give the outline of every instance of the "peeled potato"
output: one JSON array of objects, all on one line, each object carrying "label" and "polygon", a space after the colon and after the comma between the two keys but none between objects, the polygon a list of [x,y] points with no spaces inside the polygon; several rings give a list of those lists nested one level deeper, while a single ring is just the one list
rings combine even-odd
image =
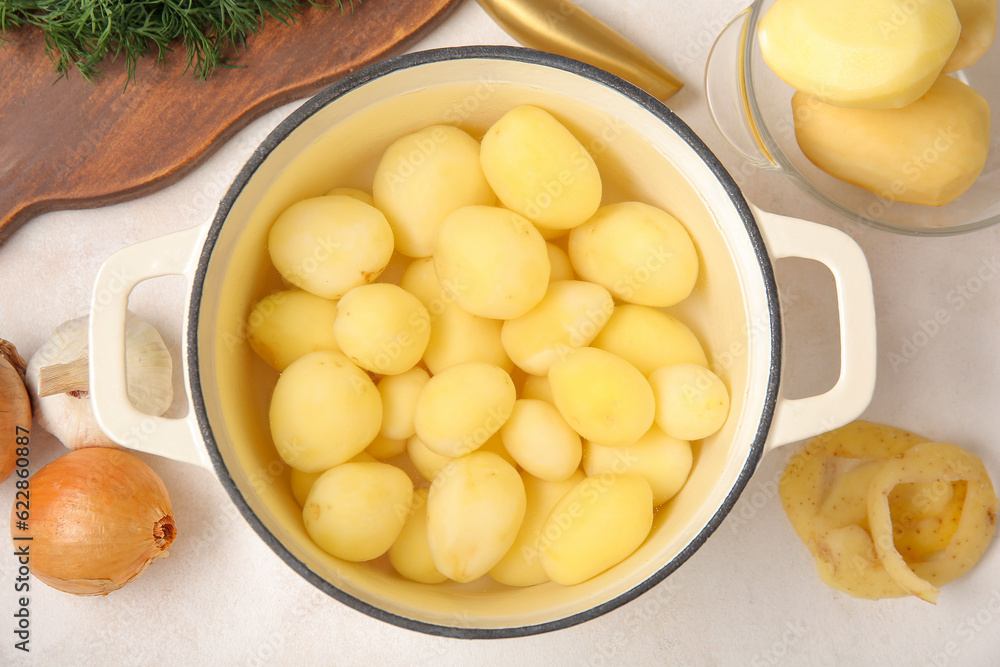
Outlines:
[{"label": "peeled potato", "polygon": [[370,377],[339,352],[325,351],[308,354],[292,363],[279,377],[272,396],[269,413],[271,433],[278,453],[286,464],[304,472],[319,472],[343,463],[364,450],[380,430],[382,418],[382,404],[377,390]]},{"label": "peeled potato", "polygon": [[444,581],[448,578],[438,571],[434,564],[428,541],[427,524],[427,509],[428,489],[418,489],[414,493],[410,515],[398,537],[389,550],[389,560],[398,573],[411,580],[427,584],[436,584]]},{"label": "peeled potato", "polygon": [[454,458],[440,455],[431,450],[422,442],[418,436],[414,435],[407,440],[406,447],[409,458],[420,475],[428,482],[432,482],[441,469]]},{"label": "peeled potato", "polygon": [[380,434],[366,447],[365,452],[378,460],[385,460],[390,459],[402,453],[406,450],[406,439],[390,439]]},{"label": "peeled potato", "polygon": [[609,352],[587,347],[571,351],[551,365],[548,377],[555,405],[572,428],[583,437],[604,446],[615,447],[634,443],[652,427],[655,410],[653,391],[645,377],[632,365]]},{"label": "peeled potato", "polygon": [[397,285],[386,283],[377,283],[354,288],[337,303],[337,316],[333,328],[334,335],[342,351],[360,367],[379,374],[393,375],[405,372],[414,366],[423,356],[430,337],[430,318],[426,309],[418,299]]},{"label": "peeled potato", "polygon": [[986,162],[990,139],[990,111],[988,103],[972,88],[950,76],[941,76],[922,97],[906,107],[898,109],[848,109],[824,104],[799,92],[792,99],[797,141],[806,157],[830,175],[894,201],[940,207],[958,198],[976,181]]},{"label": "peeled potato", "polygon": [[517,534],[525,514],[526,502],[524,486],[515,469],[496,454],[479,451],[454,459],[438,473],[430,489],[427,508],[427,531],[431,554],[436,568],[452,580],[463,583],[475,580],[487,573],[507,553]]},{"label": "peeled potato", "polygon": [[350,197],[367,204],[374,206],[374,200],[372,195],[360,189],[348,187],[336,187],[328,192],[326,196],[332,196],[341,195]]},{"label": "peeled potato", "polygon": [[457,305],[451,304],[433,319],[430,337],[423,359],[431,373],[437,374],[453,366],[468,362],[483,362],[498,366],[508,372],[513,371],[514,366],[502,344],[501,339],[502,321],[480,317],[469,313]]},{"label": "peeled potato", "polygon": [[881,109],[904,107],[923,95],[941,72],[959,40],[961,26],[952,0],[842,0],[835,2],[820,0],[777,0],[760,20],[758,37],[763,58],[779,77],[794,88],[832,105],[856,108]]},{"label": "peeled potato", "polygon": [[528,373],[541,376],[546,374],[554,361],[570,350],[587,346],[593,341],[607,321],[614,308],[612,296],[603,286],[581,281],[557,281],[550,284],[543,298],[537,305],[522,316],[504,322],[501,333],[501,341],[506,352],[516,365]]},{"label": "peeled potato", "polygon": [[546,243],[546,247],[551,267],[550,282],[565,280],[575,280],[576,276],[571,265],[568,255],[565,250],[551,243]]},{"label": "peeled potato", "polygon": [[381,463],[345,463],[326,472],[314,483],[303,509],[303,517],[307,533],[319,547],[333,556],[354,562],[370,560],[384,554],[397,538],[409,514],[413,496],[413,485],[405,473],[392,465]]},{"label": "peeled potato", "polygon": [[471,206],[459,209],[447,217],[440,227],[434,254],[434,265],[438,279],[457,304],[472,314],[491,319],[508,319],[521,316],[541,301],[547,287],[551,270],[545,241],[530,222],[512,211],[486,206]]},{"label": "peeled potato", "polygon": [[[310,490],[315,482],[325,471],[307,473],[291,468],[290,473],[290,484],[293,496],[300,507],[304,506]],[[365,452],[361,453],[350,459],[349,462],[377,462],[376,458]]]},{"label": "peeled potato", "polygon": [[656,403],[655,423],[667,434],[681,440],[700,440],[717,432],[725,422],[730,408],[729,393],[721,379],[708,369],[700,365],[687,363],[665,366],[653,372],[649,377]]},{"label": "peeled potato", "polygon": [[268,248],[272,262],[281,275],[292,284],[318,296],[330,299],[338,299],[355,287],[374,281],[387,265],[394,248],[393,232],[383,214],[375,208],[349,196],[337,195],[303,200],[295,203],[278,216],[269,233]]},{"label": "peeled potato", "polygon": [[571,476],[564,480],[557,482],[541,480],[525,472],[521,474],[526,496],[526,510],[524,519],[512,545],[506,554],[489,572],[492,578],[500,583],[513,586],[533,586],[550,580],[542,567],[540,557],[540,541],[543,537],[542,530],[551,511],[562,498],[586,478],[581,470],[576,470]]},{"label": "peeled potato", "polygon": [[503,443],[501,434],[498,432],[491,437],[480,447],[479,451],[484,451],[493,453],[499,456],[511,466],[516,468],[518,464],[511,454],[506,448]]},{"label": "peeled potato", "polygon": [[989,49],[995,37],[997,26],[997,0],[952,0],[961,24],[961,32],[957,45],[943,68],[944,73],[954,72],[970,66],[980,59]]},{"label": "peeled potato", "polygon": [[678,319],[656,308],[631,304],[621,304],[616,307],[607,322],[592,343],[594,347],[616,354],[635,366],[646,376],[662,366],[683,363],[693,363],[708,367],[708,362],[703,347],[693,332]]},{"label": "peeled potato", "polygon": [[500,431],[503,445],[519,465],[534,476],[547,481],[561,481],[568,478],[579,468],[583,450],[580,437],[567,423],[553,405],[540,400],[520,399],[515,402],[512,412]]},{"label": "peeled potato", "polygon": [[326,471],[322,471],[313,473],[305,473],[292,468],[290,476],[290,483],[293,495],[298,505],[302,508],[315,481]]},{"label": "peeled potato", "polygon": [[546,241],[549,242],[553,241],[565,236],[569,230],[563,229],[555,229],[534,223],[535,227]]},{"label": "peeled potato", "polygon": [[415,259],[405,268],[399,282],[400,287],[417,297],[424,304],[432,318],[441,313],[446,305],[454,303],[454,298],[444,288],[438,279],[434,266],[433,257]]},{"label": "peeled potato", "polygon": [[421,258],[413,261],[403,273],[400,285],[419,299],[429,311],[431,319],[431,332],[423,360],[433,375],[463,362],[478,361],[497,365],[509,373],[515,367],[502,346],[500,336],[502,321],[485,318],[469,313],[455,303],[455,299],[439,281],[431,258]]},{"label": "peeled potato", "polygon": [[481,163],[487,179],[503,205],[536,223],[552,229],[569,229],[586,221],[598,208],[602,195],[601,179],[595,161],[572,133],[549,113],[534,106],[521,105],[508,112],[489,129],[482,142]]},{"label": "peeled potato", "polygon": [[521,398],[542,400],[554,405],[554,401],[550,385],[546,376],[542,376],[528,375],[523,382],[521,393]]},{"label": "peeled potato", "polygon": [[340,350],[333,335],[333,324],[336,314],[336,301],[325,299],[301,290],[286,290],[267,296],[254,306],[248,318],[248,341],[255,352],[276,370],[282,371],[292,362],[308,353],[324,350]]},{"label": "peeled potato", "polygon": [[386,376],[380,379],[377,386],[383,405],[383,417],[380,435],[393,440],[404,440],[415,434],[414,416],[417,398],[429,379],[428,373],[421,368],[413,368],[401,374]]},{"label": "peeled potato", "polygon": [[661,209],[639,202],[626,202],[602,207],[590,220],[570,232],[568,250],[574,270],[582,279],[604,286],[622,301],[657,307],[672,306],[689,296],[697,280],[699,265],[696,249],[686,228],[674,217]]},{"label": "peeled potato", "polygon": [[564,585],[573,585],[587,580],[623,561],[639,547],[649,534],[653,517],[652,491],[645,479],[636,475],[604,473],[584,480],[560,500],[550,513],[543,527],[540,541],[542,567],[551,580]]},{"label": "peeled potato", "polygon": [[649,483],[653,494],[653,505],[658,506],[671,499],[685,484],[693,464],[692,448],[689,442],[672,438],[655,425],[635,443],[619,447],[605,447],[589,442],[585,443],[583,466],[588,477],[610,472],[617,474],[629,473],[641,476]]},{"label": "peeled potato", "polygon": [[375,205],[384,212],[395,236],[397,251],[411,257],[426,257],[432,254],[440,223],[452,212],[464,206],[494,204],[496,199],[487,182],[480,165],[480,147],[478,142],[459,128],[436,124],[401,138],[388,148],[377,167],[373,187]]},{"label": "peeled potato", "polygon": [[499,430],[510,416],[516,399],[516,391],[510,376],[499,367],[481,362],[470,362],[451,367],[430,379],[421,392],[416,403],[414,420],[417,437],[432,451],[442,456],[455,457],[464,455],[477,449]]}]

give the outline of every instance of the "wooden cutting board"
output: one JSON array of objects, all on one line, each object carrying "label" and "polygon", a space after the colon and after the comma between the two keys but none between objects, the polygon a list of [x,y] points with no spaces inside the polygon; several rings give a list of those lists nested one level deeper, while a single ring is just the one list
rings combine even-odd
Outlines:
[{"label": "wooden cutting board", "polygon": [[402,50],[422,32],[444,18],[460,0],[365,0],[346,13],[310,8],[291,27],[268,19],[263,33],[250,37],[235,69],[219,69],[205,82],[186,72],[183,46],[167,57],[166,67],[154,66],[149,58],[140,62],[135,79],[127,87],[123,61],[107,65],[103,79],[88,84],[76,71],[57,81],[39,30],[25,29],[8,34],[9,42],[0,51],[0,242],[33,216],[52,210],[94,207],[141,196],[176,181],[250,121],[281,105],[309,95],[372,62]]}]

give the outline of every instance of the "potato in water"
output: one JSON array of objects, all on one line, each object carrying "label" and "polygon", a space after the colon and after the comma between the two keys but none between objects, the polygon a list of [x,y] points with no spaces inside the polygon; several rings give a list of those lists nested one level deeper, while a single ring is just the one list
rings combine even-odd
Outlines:
[{"label": "potato in water", "polygon": [[[308,495],[314,483],[326,470],[318,472],[306,473],[292,468],[290,472],[290,482],[293,496],[300,507],[305,505]],[[363,452],[350,459],[349,462],[359,462],[372,463],[377,462],[377,459],[366,452]]]},{"label": "potato in water", "polygon": [[306,529],[313,541],[325,551],[336,557],[355,562],[370,560],[388,551],[402,530],[409,514],[413,496],[413,485],[405,473],[394,466],[382,463],[345,463],[326,472],[314,482],[303,508],[303,518]]},{"label": "potato in water", "polygon": [[422,583],[431,584],[441,583],[448,578],[435,567],[428,540],[427,527],[427,511],[428,489],[418,489],[414,494],[409,517],[398,537],[389,550],[390,561],[396,571],[408,579]]},{"label": "potato in water", "polygon": [[515,402],[513,410],[500,432],[504,447],[521,467],[534,476],[547,481],[561,481],[567,479],[579,468],[583,452],[581,438],[566,422],[554,406],[544,401],[531,399],[520,399]]},{"label": "potato in water", "polygon": [[655,370],[665,365],[693,363],[708,367],[708,360],[700,342],[692,331],[678,319],[656,308],[631,304],[619,304],[614,310],[607,322],[592,343],[594,347],[616,354],[635,366],[647,377]]},{"label": "potato in water", "polygon": [[501,341],[506,352],[516,365],[528,373],[539,376],[546,375],[550,367],[557,359],[573,349],[588,346],[602,329],[614,309],[614,304],[611,294],[603,286],[581,281],[569,280],[550,283],[544,297],[536,306],[520,317],[504,322],[501,333]]},{"label": "potato in water", "polygon": [[697,280],[699,265],[697,253],[688,231],[676,218],[661,209],[639,202],[627,202],[602,207],[590,220],[570,232],[568,252],[574,269],[582,279],[604,286],[619,299],[627,302],[657,307],[673,306],[689,296]]},{"label": "potato in water", "polygon": [[429,493],[427,509],[427,534],[432,557],[437,570],[456,582],[470,582],[484,575],[500,561],[513,544],[525,515],[526,501],[524,486],[514,467],[494,453],[479,451],[450,461],[436,476]]},{"label": "potato in water", "polygon": [[447,217],[441,225],[434,253],[434,265],[438,279],[457,304],[472,314],[491,319],[508,319],[520,317],[540,302],[545,294],[551,270],[545,241],[531,223],[513,211],[487,206],[470,206],[458,210]]},{"label": "potato in water", "polygon": [[583,223],[597,210],[602,198],[602,184],[600,174],[592,157],[568,129],[546,111],[530,105],[522,105],[511,110],[492,126],[483,139],[481,155],[482,167],[487,179],[503,205],[535,223],[550,229],[566,230]]},{"label": "potato in water", "polygon": [[498,432],[511,415],[516,398],[516,389],[509,375],[499,367],[479,362],[470,362],[451,367],[431,378],[419,394],[415,408],[414,423],[417,437],[432,451],[442,456],[455,457],[467,454],[477,449]]},{"label": "potato in water", "polygon": [[340,352],[322,351],[309,354],[292,363],[279,378],[271,399],[269,414],[272,437],[278,453],[286,464],[303,472],[320,472],[347,461],[364,450],[380,431],[382,419],[382,404],[377,390],[370,377]]},{"label": "potato in water", "polygon": [[439,226],[448,215],[459,208],[472,205],[492,205],[497,201],[480,167],[480,144],[459,128],[441,125],[435,125],[401,138],[388,148],[378,165],[374,179],[373,193],[375,206],[384,212],[394,234],[397,251],[411,257],[429,257],[433,251]]},{"label": "potato in water", "polygon": [[428,373],[421,368],[413,368],[401,374],[383,377],[376,385],[383,404],[383,417],[380,435],[390,439],[407,439],[415,434],[414,417],[417,399],[421,391],[430,379]]},{"label": "potato in water", "polygon": [[386,267],[393,251],[393,233],[384,215],[377,209],[350,196],[339,195],[312,198],[295,203],[279,215],[269,231],[268,248],[272,262],[283,278],[298,287],[323,298],[338,299],[355,287],[374,281]]},{"label": "potato in water", "polygon": [[653,505],[658,506],[666,502],[679,492],[687,480],[693,464],[693,454],[690,442],[669,437],[658,426],[654,426],[634,444],[618,447],[604,447],[591,442],[585,443],[583,467],[588,476],[595,476],[604,473],[629,473],[641,476],[649,483],[653,494]]},{"label": "potato in water", "polygon": [[595,348],[586,347],[570,351],[552,365],[548,377],[555,405],[572,428],[586,439],[605,446],[616,447],[634,443],[652,426],[655,412],[655,402],[652,388],[644,376],[633,366],[615,355]]},{"label": "potato in water", "polygon": [[325,350],[339,350],[333,331],[337,302],[319,297],[302,290],[286,290],[268,296],[256,303],[248,319],[248,341],[256,353],[276,370],[283,371],[289,364],[308,353]]},{"label": "potato in water", "polygon": [[422,358],[429,340],[431,324],[427,310],[417,298],[397,285],[385,283],[375,283],[354,288],[337,303],[337,316],[333,326],[333,332],[341,351],[360,367],[372,372],[387,375],[395,375],[408,371]]},{"label": "potato in water", "polygon": [[855,597],[875,599],[913,594],[935,603],[938,587],[966,573],[981,558],[994,534],[999,502],[987,472],[978,458],[955,445],[928,442],[925,438],[891,427],[859,421],[813,439],[788,463],[779,486],[783,506],[795,530],[816,558],[820,578],[826,583]]},{"label": "potato in water", "polygon": [[666,434],[676,439],[689,441],[703,439],[717,432],[724,424],[729,412],[730,402],[728,390],[720,378],[707,368],[698,364],[685,363],[665,366],[654,371],[649,377],[656,403],[655,422]]},{"label": "potato in water", "polygon": [[541,564],[540,555],[541,542],[544,538],[543,531],[547,518],[556,504],[586,478],[583,472],[578,469],[567,479],[557,482],[541,480],[525,472],[521,473],[526,495],[526,514],[514,542],[506,554],[489,572],[490,576],[498,582],[513,586],[530,586],[546,582],[549,578]]},{"label": "potato in water", "polygon": [[514,366],[503,348],[500,337],[502,321],[473,315],[458,305],[449,291],[438,281],[432,258],[422,258],[413,261],[406,269],[401,278],[400,285],[419,299],[426,306],[431,318],[430,337],[422,360],[433,375],[460,363],[475,361],[493,364],[511,373]]},{"label": "potato in water", "polygon": [[564,585],[571,585],[583,582],[618,564],[634,552],[648,536],[653,520],[653,498],[651,488],[646,480],[636,475],[605,473],[583,480],[558,502],[549,515],[541,531],[540,546],[542,567],[551,580]]}]

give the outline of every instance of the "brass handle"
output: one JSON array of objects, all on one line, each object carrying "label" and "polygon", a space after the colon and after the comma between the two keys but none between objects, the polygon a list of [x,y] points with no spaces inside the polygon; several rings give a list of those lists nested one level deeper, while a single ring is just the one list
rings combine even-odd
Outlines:
[{"label": "brass handle", "polygon": [[666,100],[682,88],[684,84],[678,78],[620,34],[569,0],[477,0],[483,9],[509,34],[523,45],[583,61],[611,72],[637,85],[661,100]]}]

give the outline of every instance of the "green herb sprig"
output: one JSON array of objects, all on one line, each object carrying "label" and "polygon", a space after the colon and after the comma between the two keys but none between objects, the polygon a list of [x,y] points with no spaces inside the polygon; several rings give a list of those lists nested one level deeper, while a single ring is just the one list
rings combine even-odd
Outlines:
[{"label": "green herb sprig", "polygon": [[[307,6],[329,6],[329,2],[315,0],[0,0],[0,40],[10,31],[25,25],[36,25],[42,30],[47,51],[61,77],[74,67],[88,80],[99,75],[105,57],[124,57],[129,81],[134,80],[138,60],[153,54],[160,63],[174,44],[180,42],[186,49],[187,67],[197,78],[205,79],[218,67],[233,67],[240,50],[245,49],[247,37],[262,30],[266,18],[270,17],[286,24],[293,23]],[[342,0],[333,0],[338,8],[343,9]]]}]

